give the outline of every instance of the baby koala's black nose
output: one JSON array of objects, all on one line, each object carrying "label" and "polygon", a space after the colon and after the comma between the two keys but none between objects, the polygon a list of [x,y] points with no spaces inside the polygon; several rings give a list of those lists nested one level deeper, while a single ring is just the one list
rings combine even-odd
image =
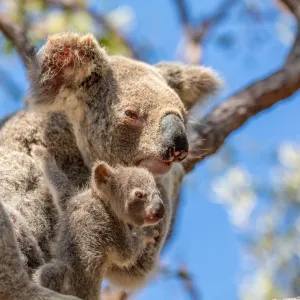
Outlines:
[{"label": "baby koala's black nose", "polygon": [[154,218],[158,220],[162,219],[163,218],[165,213],[165,209],[163,204],[161,204],[158,209],[154,212]]},{"label": "baby koala's black nose", "polygon": [[157,221],[163,218],[165,213],[165,209],[163,203],[160,204],[155,207],[156,208],[151,209],[149,215],[150,219],[156,220]]}]

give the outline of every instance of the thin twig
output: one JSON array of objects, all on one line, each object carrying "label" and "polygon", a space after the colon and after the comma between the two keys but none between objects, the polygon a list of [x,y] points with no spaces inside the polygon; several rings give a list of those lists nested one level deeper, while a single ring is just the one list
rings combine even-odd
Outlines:
[{"label": "thin twig", "polygon": [[60,8],[75,11],[79,11],[77,10],[83,11],[91,16],[94,21],[99,24],[107,31],[113,34],[121,44],[123,44],[130,53],[130,56],[134,58],[139,59],[140,55],[137,50],[133,47],[133,43],[120,34],[116,28],[108,21],[106,17],[98,13],[91,9],[90,9],[82,3],[70,0],[44,0],[44,3],[47,5],[55,6]]},{"label": "thin twig", "polygon": [[186,32],[186,33],[190,39],[193,39],[193,28],[191,27],[189,14],[188,13],[188,9],[185,1],[183,0],[174,0],[175,3],[178,11],[180,21],[182,26]]},{"label": "thin twig", "polygon": [[174,0],[176,7],[178,11],[180,21],[187,34],[189,39],[196,43],[200,43],[203,39],[209,29],[216,25],[225,18],[231,9],[239,0],[224,0],[214,14],[201,19],[197,22],[193,22],[188,13],[188,9],[187,4],[184,0]]},{"label": "thin twig", "polygon": [[223,21],[230,11],[238,1],[239,0],[224,0],[220,5],[218,9],[215,10],[217,11],[213,14],[200,20],[197,26],[194,30],[194,35],[193,35],[195,42],[199,43],[204,40],[205,36],[207,36],[207,34],[211,29],[222,21]]},{"label": "thin twig", "polygon": [[179,267],[178,270],[174,271],[165,266],[160,266],[159,273],[164,276],[173,277],[174,277],[180,280],[183,284],[185,290],[189,296],[191,300],[199,300],[200,298],[195,284],[193,278],[186,268],[183,266]]},{"label": "thin twig", "polygon": [[237,2],[237,0],[224,0],[214,14],[199,21],[195,24],[191,19],[188,13],[188,9],[187,4],[185,0],[174,0],[175,5],[177,9],[180,21],[185,33],[187,41],[186,44],[186,50],[189,63],[200,63],[202,56],[202,48],[201,44],[207,35],[209,31],[226,17],[230,10]]}]

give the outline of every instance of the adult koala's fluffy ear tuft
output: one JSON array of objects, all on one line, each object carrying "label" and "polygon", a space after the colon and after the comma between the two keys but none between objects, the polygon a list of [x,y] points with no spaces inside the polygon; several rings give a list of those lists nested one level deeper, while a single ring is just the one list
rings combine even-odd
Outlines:
[{"label": "adult koala's fluffy ear tuft", "polygon": [[193,106],[195,102],[203,100],[207,97],[215,93],[221,85],[222,81],[218,74],[211,69],[206,67],[193,65],[187,65],[179,63],[174,63],[162,62],[156,65],[155,65],[163,76],[167,82],[170,87],[174,89],[181,99],[185,105],[187,109]]},{"label": "adult koala's fluffy ear tuft", "polygon": [[90,34],[82,36],[74,33],[64,33],[52,35],[48,38],[45,45],[39,51],[36,58],[31,64],[28,75],[31,82],[30,94],[28,101],[30,105],[45,110],[54,110],[73,111],[82,103],[73,95],[76,95],[76,90],[88,88],[102,79],[109,68],[109,59],[105,51],[98,44],[95,38]]}]

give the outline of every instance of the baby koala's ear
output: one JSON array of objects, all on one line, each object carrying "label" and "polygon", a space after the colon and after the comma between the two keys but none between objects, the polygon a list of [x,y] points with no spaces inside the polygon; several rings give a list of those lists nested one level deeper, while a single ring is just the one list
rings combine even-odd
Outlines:
[{"label": "baby koala's ear", "polygon": [[216,72],[214,72],[211,68],[195,65],[187,65],[178,63],[160,62],[156,66],[167,82],[170,87],[177,93],[186,107],[188,109],[194,105],[197,101],[203,101],[207,97],[215,93],[219,88],[222,83],[222,81]]},{"label": "baby koala's ear", "polygon": [[93,170],[93,179],[97,187],[98,186],[99,186],[107,184],[113,173],[113,171],[111,167],[106,163],[104,162],[99,162],[101,163],[96,163],[96,164]]},{"label": "baby koala's ear", "polygon": [[76,92],[80,89],[88,89],[97,84],[104,78],[109,68],[109,59],[104,49],[100,47],[96,39],[90,34],[82,36],[74,33],[63,33],[49,36],[45,44],[39,51],[35,60],[32,60],[28,73],[29,78],[31,82],[30,93],[27,101],[31,106],[45,110],[56,110],[69,111],[84,103],[86,97],[77,97]]}]

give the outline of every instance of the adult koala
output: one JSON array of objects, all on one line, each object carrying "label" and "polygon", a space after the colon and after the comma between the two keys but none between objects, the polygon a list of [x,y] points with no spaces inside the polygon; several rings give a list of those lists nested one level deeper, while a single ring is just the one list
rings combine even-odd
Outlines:
[{"label": "adult koala", "polygon": [[[55,235],[55,226],[60,210],[55,206],[37,163],[31,155],[31,145],[43,145],[55,158],[58,164],[72,181],[79,186],[85,185],[90,174],[89,170],[96,159],[101,159],[111,164],[136,165],[145,166],[155,175],[164,175],[172,168],[172,164],[180,161],[185,158],[188,152],[188,143],[185,129],[186,107],[190,107],[196,100],[203,98],[214,92],[219,84],[219,79],[211,70],[203,67],[164,63],[152,66],[119,56],[108,56],[91,35],[82,36],[67,33],[49,37],[46,44],[39,52],[37,61],[32,67],[29,73],[31,84],[29,102],[40,111],[21,111],[4,123],[0,133],[0,187],[1,199],[13,225],[18,246],[21,252],[24,267],[33,270],[51,258],[50,245]],[[9,268],[1,268],[0,273],[0,285],[5,272],[9,272]]]}]

